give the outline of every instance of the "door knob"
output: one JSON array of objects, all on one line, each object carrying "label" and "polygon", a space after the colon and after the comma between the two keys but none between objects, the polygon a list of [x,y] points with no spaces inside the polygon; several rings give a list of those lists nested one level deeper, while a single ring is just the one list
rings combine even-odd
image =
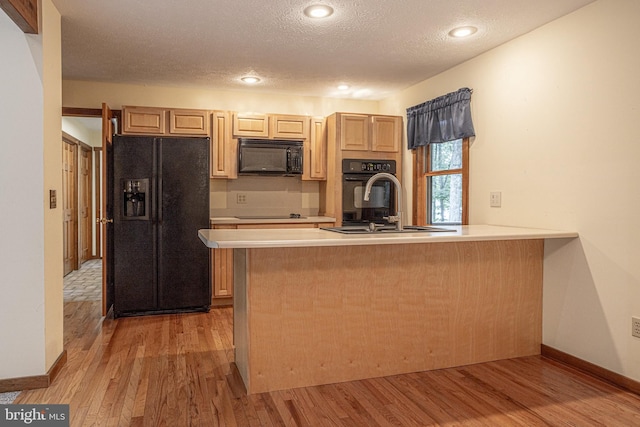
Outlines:
[{"label": "door knob", "polygon": [[113,219],[99,218],[97,218],[96,221],[96,223],[104,224],[109,223],[113,223]]}]

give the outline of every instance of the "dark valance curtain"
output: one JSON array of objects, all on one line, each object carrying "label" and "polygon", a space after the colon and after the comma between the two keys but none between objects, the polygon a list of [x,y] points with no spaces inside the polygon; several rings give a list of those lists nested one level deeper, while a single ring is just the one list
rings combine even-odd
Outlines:
[{"label": "dark valance curtain", "polygon": [[468,88],[461,89],[407,109],[407,134],[408,148],[412,150],[433,143],[440,143],[475,136],[475,133],[471,117],[470,102],[472,90]]}]

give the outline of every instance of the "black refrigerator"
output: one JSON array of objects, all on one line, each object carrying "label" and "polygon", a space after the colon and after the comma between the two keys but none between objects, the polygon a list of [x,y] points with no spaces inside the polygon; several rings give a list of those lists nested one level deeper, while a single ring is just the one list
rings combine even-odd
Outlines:
[{"label": "black refrigerator", "polygon": [[113,141],[113,306],[114,317],[193,311],[209,311],[211,299],[211,288],[208,250],[198,237],[198,229],[209,228],[209,138],[136,136],[115,135]]}]

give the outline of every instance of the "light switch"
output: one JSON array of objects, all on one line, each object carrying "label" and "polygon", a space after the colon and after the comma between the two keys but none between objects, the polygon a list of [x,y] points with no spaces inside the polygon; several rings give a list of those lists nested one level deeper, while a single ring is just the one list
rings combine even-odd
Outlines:
[{"label": "light switch", "polygon": [[501,192],[491,192],[490,195],[490,207],[501,207]]},{"label": "light switch", "polygon": [[50,190],[50,209],[55,209],[57,206],[57,201],[56,190]]}]

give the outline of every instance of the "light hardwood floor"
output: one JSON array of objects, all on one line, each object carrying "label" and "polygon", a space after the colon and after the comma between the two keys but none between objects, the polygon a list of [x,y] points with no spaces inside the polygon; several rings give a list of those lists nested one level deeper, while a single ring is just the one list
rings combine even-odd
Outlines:
[{"label": "light hardwood floor", "polygon": [[640,397],[542,357],[527,357],[448,369],[267,393],[247,396],[233,368],[232,331],[232,312],[231,308],[213,309],[210,313],[152,316],[102,321],[99,315],[100,307],[97,302],[70,302],[65,304],[65,343],[69,359],[50,388],[22,392],[14,403],[69,403],[72,426],[395,426],[635,426],[640,425]]}]

